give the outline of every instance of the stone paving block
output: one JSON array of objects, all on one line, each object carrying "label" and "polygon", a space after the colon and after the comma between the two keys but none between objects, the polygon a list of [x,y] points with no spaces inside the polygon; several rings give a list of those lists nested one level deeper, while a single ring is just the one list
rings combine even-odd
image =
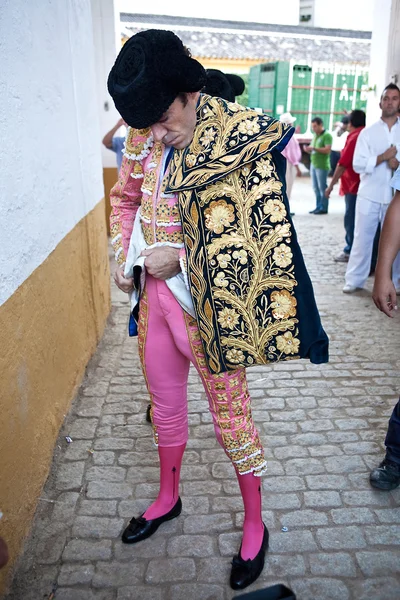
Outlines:
[{"label": "stone paving block", "polygon": [[[364,528],[364,532],[366,536],[367,542],[371,545],[400,545],[400,525],[397,524],[395,525],[368,526]],[[400,560],[400,553],[399,558]],[[399,512],[400,515],[400,509]]]},{"label": "stone paving block", "polygon": [[52,514],[52,519],[58,521],[62,521],[70,525],[74,517],[76,508],[77,502],[79,498],[79,493],[75,492],[64,492],[59,495],[55,501]]},{"label": "stone paving block", "polygon": [[87,481],[97,481],[116,482],[120,482],[124,481],[127,473],[126,469],[122,467],[112,466],[96,466],[88,468],[85,477]]},{"label": "stone paving block", "polygon": [[330,512],[333,520],[335,524],[358,524],[375,523],[375,519],[373,514],[371,510],[367,508],[358,507],[353,509],[352,508],[334,509]]},{"label": "stone paving block", "polygon": [[364,528],[357,526],[349,526],[347,527],[336,527],[332,528],[318,529],[316,533],[318,541],[324,550],[356,549],[364,548],[367,544],[363,532]]},{"label": "stone paving block", "polygon": [[285,492],[300,491],[306,489],[306,482],[304,478],[297,476],[286,476],[282,477],[267,477],[263,478],[262,487],[265,491],[270,492]]},{"label": "stone paving block", "polygon": [[310,551],[317,551],[317,546],[311,531],[292,530],[287,532],[270,532],[269,548],[271,553],[299,553]]},{"label": "stone paving block", "polygon": [[73,442],[68,444],[64,456],[65,460],[70,461],[77,461],[82,460],[86,461],[90,455],[89,451],[91,448],[92,440],[73,440]]},{"label": "stone paving block", "polygon": [[136,467],[129,468],[127,473],[126,480],[128,483],[132,484],[150,482],[158,482],[160,473],[158,465],[157,467],[144,466],[139,469],[135,466]]},{"label": "stone paving block", "polygon": [[[300,398],[287,398],[285,401],[285,407],[292,409],[307,409],[316,407],[317,403],[315,397],[309,396],[304,396]],[[298,386],[300,382],[297,382]]]},{"label": "stone paving block", "polygon": [[199,535],[184,535],[180,536],[177,536],[169,540],[167,547],[167,555],[170,557],[197,557],[212,556],[213,553],[215,540],[213,536]]},{"label": "stone paving block", "polygon": [[398,508],[388,509],[374,509],[374,511],[376,515],[381,523],[398,523],[399,521],[399,508],[397,507]]},{"label": "stone paving block", "polygon": [[104,590],[98,593],[96,593],[86,587],[84,588],[78,588],[74,587],[70,588],[64,587],[57,588],[56,597],[57,600],[115,600],[116,596],[114,591],[108,591]]},{"label": "stone paving block", "polygon": [[225,586],[218,585],[196,583],[194,584],[179,584],[171,586],[169,599],[173,600],[225,600]]},{"label": "stone paving block", "polygon": [[174,583],[182,581],[183,582],[192,581],[196,575],[195,561],[189,558],[169,558],[171,559],[150,560],[146,573],[145,580],[148,583],[162,583],[169,582]]},{"label": "stone paving block", "polygon": [[103,438],[95,440],[93,447],[95,451],[98,450],[104,450],[108,451],[119,450],[132,450],[134,445],[134,439],[114,438]]},{"label": "stone paving block", "polygon": [[80,515],[95,516],[105,516],[109,517],[116,516],[117,508],[117,500],[88,500],[82,499],[79,505],[78,512]]},{"label": "stone paving block", "polygon": [[353,585],[354,598],[358,600],[386,600],[400,598],[400,580],[390,577],[385,576],[385,577],[374,579],[369,579],[365,581],[356,581]]},{"label": "stone paving block", "polygon": [[129,563],[140,558],[140,560],[149,559],[153,559],[157,557],[165,558],[167,542],[170,539],[165,531],[167,524],[163,524],[158,530],[156,535],[140,542],[140,547],[136,544],[124,544],[119,538],[113,542],[113,555],[115,560]]},{"label": "stone paving block", "polygon": [[70,586],[84,584],[90,584],[92,580],[95,570],[93,565],[87,564],[78,565],[76,564],[65,564],[61,566],[60,573],[58,579],[58,586]]},{"label": "stone paving block", "polygon": [[219,551],[222,556],[232,556],[238,553],[242,537],[242,531],[236,531],[234,532],[225,533],[219,535],[217,540],[218,544]]},{"label": "stone paving block", "polygon": [[73,420],[71,427],[70,426],[68,435],[73,439],[88,439],[90,440],[94,437],[95,431],[98,425],[98,419],[88,418],[77,418]]},{"label": "stone paving block", "polygon": [[93,451],[92,458],[93,464],[97,466],[109,466],[114,465],[114,464],[116,460],[116,455],[114,452],[106,451]]},{"label": "stone paving block", "polygon": [[126,587],[119,587],[118,592],[117,600],[165,600],[165,593],[163,598],[162,589],[159,587],[147,585],[148,586],[138,585],[133,586],[135,587],[130,586]]},{"label": "stone paving block", "polygon": [[227,557],[221,557],[218,552],[213,558],[207,557],[203,559],[199,559],[196,561],[197,581],[201,582],[216,583],[221,583],[228,585],[229,578],[231,567],[231,560]]},{"label": "stone paving block", "polygon": [[72,413],[80,417],[99,417],[101,413],[103,404],[104,402],[104,398],[85,398],[76,404],[73,409]]},{"label": "stone paving block", "polygon": [[217,514],[205,515],[198,515],[197,520],[190,517],[185,518],[184,525],[184,534],[191,534],[217,533],[231,529],[233,525],[232,518],[230,515],[222,513],[215,513]]},{"label": "stone paving block", "polygon": [[333,507],[342,505],[342,501],[340,495],[337,491],[309,491],[304,493],[304,500],[305,506],[312,507]]},{"label": "stone paving block", "polygon": [[146,567],[144,562],[136,560],[129,564],[129,569],[126,568],[126,564],[117,562],[107,562],[109,563],[100,562],[96,563],[96,571],[92,583],[93,587],[102,589],[108,587],[133,586],[142,583]]},{"label": "stone paving block", "polygon": [[342,496],[344,504],[351,506],[389,506],[390,502],[390,498],[388,496],[377,490],[364,490],[362,491],[355,491],[353,492],[349,491],[343,492]]},{"label": "stone paving block", "polygon": [[305,575],[306,571],[306,568],[303,557],[297,554],[291,556],[287,555],[274,555],[270,553],[266,555],[266,559],[263,574],[264,577],[270,577],[285,578]]},{"label": "stone paving block", "polygon": [[275,457],[279,460],[284,460],[284,459],[297,457],[298,458],[309,456],[309,450],[303,446],[290,445],[288,446],[283,446],[275,449],[274,452]]},{"label": "stone paving block", "polygon": [[308,557],[312,574],[316,575],[332,577],[355,577],[357,574],[357,570],[353,558],[349,553],[335,552],[326,553],[310,554]]},{"label": "stone paving block", "polygon": [[268,509],[289,509],[300,508],[301,502],[297,494],[293,493],[278,493],[264,492],[263,497],[265,505]]},{"label": "stone paving block", "polygon": [[270,435],[279,435],[294,434],[298,432],[298,426],[296,423],[284,422],[270,422],[262,426],[265,432]]},{"label": "stone paving block", "polygon": [[121,534],[122,528],[124,523],[122,519],[103,517],[81,516],[77,516],[72,531],[72,535],[79,538],[96,538],[100,539],[105,538],[116,538]]},{"label": "stone paving block", "polygon": [[354,443],[347,443],[343,444],[343,449],[346,454],[357,454],[362,455],[367,454],[380,453],[381,449],[378,444],[371,442],[365,442],[367,441],[361,442],[359,441]]},{"label": "stone paving block", "polygon": [[127,483],[99,482],[89,482],[87,490],[86,497],[90,499],[124,499],[129,498],[132,494],[132,486]]},{"label": "stone paving block", "polygon": [[91,382],[90,383],[86,381],[83,385],[81,389],[81,393],[85,396],[93,396],[91,397],[99,396],[101,397],[106,395],[109,387],[109,383],[106,379],[105,381]]},{"label": "stone paving block", "polygon": [[111,540],[105,540],[94,541],[90,540],[79,540],[75,539],[70,541],[69,541],[64,550],[62,557],[64,561],[84,561],[107,560],[111,557]]},{"label": "stone paving block", "polygon": [[400,573],[400,554],[398,549],[394,551],[381,549],[378,551],[365,551],[356,553],[356,557],[361,570],[366,577],[379,576],[383,577],[388,575],[392,576],[396,573]]},{"label": "stone paving block", "polygon": [[313,458],[307,458],[305,459],[295,459],[287,460],[285,464],[285,470],[288,475],[307,475],[314,474],[325,473],[325,469],[323,463],[319,459]]},{"label": "stone paving block", "polygon": [[366,469],[365,464],[360,456],[336,456],[334,457],[327,457],[322,459],[326,469],[326,473],[351,473],[355,471],[365,471]]},{"label": "stone paving block", "polygon": [[351,442],[356,441],[360,439],[361,432],[337,431],[329,431],[326,435],[329,442],[336,443]]},{"label": "stone paving block", "polygon": [[127,422],[126,420],[126,416],[123,414],[108,414],[110,415],[105,415],[101,416],[100,423],[101,426],[110,425],[108,426],[115,425],[123,425]]},{"label": "stone paving block", "polygon": [[[181,471],[181,477],[182,481],[188,480],[197,480],[208,481],[210,474],[210,470],[209,465],[192,465],[182,464]],[[231,470],[231,477],[232,475],[233,468],[230,462],[215,465],[216,471],[221,470],[225,471],[228,466]],[[216,475],[213,474],[215,478]]]},{"label": "stone paving block", "polygon": [[343,582],[333,578],[308,578],[304,579],[291,580],[292,587],[299,599],[310,600],[350,600],[350,595],[348,587]]},{"label": "stone paving block", "polygon": [[290,528],[296,527],[315,526],[319,526],[328,524],[328,518],[324,512],[313,510],[307,509],[304,509],[293,512],[287,512],[279,518],[282,526],[286,526]]},{"label": "stone paving block", "polygon": [[310,420],[300,423],[301,430],[304,432],[313,432],[326,431],[334,429],[334,425],[330,419],[316,419],[314,420]]},{"label": "stone paving block", "polygon": [[[302,445],[306,446],[321,445],[325,443],[327,438],[326,438],[325,434],[315,433],[306,433],[290,436],[291,443],[296,444]],[[311,453],[311,448],[310,451]]]},{"label": "stone paving block", "polygon": [[78,462],[70,462],[60,465],[57,473],[56,488],[59,490],[65,490],[80,489],[82,485],[83,477],[85,466],[85,461],[80,461]]}]

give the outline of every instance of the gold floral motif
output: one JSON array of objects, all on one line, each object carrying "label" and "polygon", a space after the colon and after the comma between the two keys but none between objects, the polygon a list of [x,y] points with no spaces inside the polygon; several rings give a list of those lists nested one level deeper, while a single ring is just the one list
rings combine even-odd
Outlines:
[{"label": "gold floral motif", "polygon": [[226,268],[231,260],[231,256],[228,254],[220,254],[216,257],[219,264],[219,267],[224,268]]},{"label": "gold floral motif", "polygon": [[226,277],[225,272],[222,271],[218,273],[214,280],[215,285],[219,287],[226,287],[229,285],[229,281]]},{"label": "gold floral motif", "polygon": [[273,172],[273,167],[270,160],[266,159],[259,159],[261,160],[257,161],[256,172],[263,178],[265,178],[270,177]]},{"label": "gold floral motif", "polygon": [[218,321],[222,327],[228,329],[233,330],[239,321],[239,316],[237,312],[233,309],[227,308],[226,307],[219,312]]},{"label": "gold floral motif", "polygon": [[193,154],[186,155],[185,162],[188,168],[194,167],[195,166],[197,161],[197,157]]},{"label": "gold floral motif", "polygon": [[206,227],[211,230],[215,233],[222,233],[225,227],[228,227],[234,220],[234,210],[232,206],[228,204],[225,200],[221,200],[217,201],[211,202],[209,207],[205,211],[205,216],[206,218],[205,223]]},{"label": "gold floral motif", "polygon": [[287,331],[282,335],[276,337],[276,342],[278,350],[286,354],[290,355],[297,354],[299,349],[300,340],[294,338],[291,332]]},{"label": "gold floral motif", "polygon": [[243,134],[249,136],[255,135],[255,134],[259,133],[260,129],[257,118],[253,120],[247,119],[238,124],[238,131]]},{"label": "gold floral motif", "polygon": [[234,364],[238,364],[243,363],[245,357],[242,351],[237,349],[231,349],[233,350],[228,350],[226,354],[226,357],[228,361]]},{"label": "gold floral motif", "polygon": [[275,319],[286,319],[289,317],[294,317],[296,314],[296,310],[297,302],[296,298],[292,295],[286,290],[282,290],[278,291],[271,292],[271,296],[272,304],[271,302],[272,313]]},{"label": "gold floral motif", "polygon": [[267,201],[263,208],[264,213],[270,216],[270,222],[274,223],[283,221],[286,217],[286,210],[284,204],[278,199],[272,199]]},{"label": "gold floral motif", "polygon": [[153,191],[156,183],[156,172],[154,171],[147,171],[144,175],[143,185],[144,186],[142,187],[151,192]]},{"label": "gold floral motif", "polygon": [[292,261],[293,255],[291,251],[290,247],[282,243],[274,249],[273,255],[273,259],[278,266],[283,268],[288,266]]},{"label": "gold floral motif", "polygon": [[212,128],[209,129],[205,129],[203,134],[201,138],[200,139],[201,144],[205,147],[208,147],[210,144],[214,139],[217,131]]},{"label": "gold floral motif", "polygon": [[232,255],[234,259],[238,259],[240,263],[242,265],[247,263],[248,259],[247,252],[244,250],[242,249],[238,251],[234,251]]}]

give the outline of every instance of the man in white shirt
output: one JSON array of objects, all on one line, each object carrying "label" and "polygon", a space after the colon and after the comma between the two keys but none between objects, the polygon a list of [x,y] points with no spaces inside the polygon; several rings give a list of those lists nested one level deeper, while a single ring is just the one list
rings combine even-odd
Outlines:
[{"label": "man in white shirt", "polygon": [[[360,184],[357,197],[354,240],[346,272],[345,280],[344,293],[352,293],[359,289],[363,288],[369,274],[374,237],[379,223],[383,222],[388,206],[394,194],[390,182],[394,172],[400,164],[400,120],[398,116],[400,105],[400,90],[396,85],[391,83],[384,89],[380,102],[380,107],[382,111],[381,119],[361,132],[358,138],[353,159],[353,170],[360,174]],[[393,262],[392,277],[395,288],[400,292],[400,254]]]}]

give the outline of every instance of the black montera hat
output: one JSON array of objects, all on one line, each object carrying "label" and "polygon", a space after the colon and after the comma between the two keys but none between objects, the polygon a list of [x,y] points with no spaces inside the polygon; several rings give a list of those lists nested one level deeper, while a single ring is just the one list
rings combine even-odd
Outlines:
[{"label": "black montera hat", "polygon": [[203,88],[206,82],[205,70],[199,62],[187,55],[186,50],[181,40],[171,31],[150,29],[136,34],[127,40],[120,52],[108,77],[108,90],[114,101],[116,108],[128,125],[137,128],[145,128],[157,122],[176,98],[180,92],[196,92]]},{"label": "black montera hat", "polygon": [[242,94],[245,87],[245,83],[241,77],[233,74],[226,74],[219,70],[215,69],[206,69],[207,78],[207,82],[203,91],[211,96],[215,96],[220,97],[231,102],[235,102],[235,96]]}]

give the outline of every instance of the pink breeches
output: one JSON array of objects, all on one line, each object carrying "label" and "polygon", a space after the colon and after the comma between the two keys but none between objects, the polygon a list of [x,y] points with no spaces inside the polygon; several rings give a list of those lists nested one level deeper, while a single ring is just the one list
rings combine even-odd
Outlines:
[{"label": "pink breeches", "polygon": [[156,279],[147,274],[145,288],[140,301],[138,341],[140,357],[144,374],[151,399],[153,428],[156,443],[163,447],[179,446],[186,443],[188,438],[188,420],[187,387],[190,362],[195,366],[202,380],[208,399],[217,438],[240,474],[253,472],[259,476],[267,469],[262,445],[252,419],[249,394],[244,368],[215,375],[210,373],[207,367],[196,321],[182,309],[164,281]]}]

